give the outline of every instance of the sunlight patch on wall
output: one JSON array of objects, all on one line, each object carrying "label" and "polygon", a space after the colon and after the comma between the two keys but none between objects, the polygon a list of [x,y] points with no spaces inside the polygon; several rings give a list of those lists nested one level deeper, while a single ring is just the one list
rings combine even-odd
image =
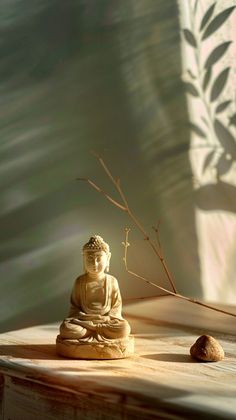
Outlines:
[{"label": "sunlight patch on wall", "polygon": [[193,184],[195,191],[196,218],[201,268],[201,279],[205,299],[230,303],[235,302],[236,292],[236,285],[233,285],[232,279],[235,275],[235,265],[232,261],[232,252],[235,251],[236,215],[235,197],[236,193],[236,106],[235,83],[235,52],[236,34],[234,30],[236,0],[228,0],[221,2],[194,0],[189,1],[179,0],[181,28],[182,27],[183,80],[185,84],[189,108],[191,137],[190,156],[193,174]]}]

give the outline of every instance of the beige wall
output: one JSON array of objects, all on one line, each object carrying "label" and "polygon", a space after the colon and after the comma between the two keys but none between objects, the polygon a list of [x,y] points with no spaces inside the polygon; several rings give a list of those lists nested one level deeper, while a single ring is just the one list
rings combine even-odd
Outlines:
[{"label": "beige wall", "polygon": [[[202,30],[198,30],[207,12],[212,6],[212,1],[198,2],[194,12],[195,1],[180,1],[181,21],[181,26],[190,30],[196,40],[196,46],[191,45],[183,36],[182,41],[183,73],[183,79],[194,86],[197,90],[194,94],[188,94],[189,115],[191,120],[195,125],[192,131],[190,150],[190,157],[193,173],[196,204],[195,214],[201,272],[201,281],[204,297],[209,300],[234,303],[236,297],[235,266],[236,232],[235,198],[236,184],[236,125],[235,114],[236,110],[235,93],[236,26],[235,1],[229,0],[222,2],[217,2],[211,17]],[[212,69],[209,82],[206,86],[204,82],[207,73],[207,69]],[[189,68],[196,77],[194,80],[188,73]],[[220,104],[226,104],[225,108],[220,108]]]},{"label": "beige wall", "polygon": [[[192,180],[193,165],[189,158],[190,131],[187,125],[189,118],[184,88],[181,80],[182,68],[182,49],[180,39],[179,9],[175,0],[124,0],[119,1],[103,0],[91,2],[54,0],[46,2],[21,0],[1,3],[1,16],[3,32],[0,48],[3,59],[0,65],[1,79],[1,163],[0,172],[1,204],[0,208],[1,234],[0,292],[3,302],[0,309],[1,329],[5,330],[60,319],[66,315],[71,286],[75,278],[82,270],[81,247],[92,233],[101,234],[110,245],[112,251],[111,272],[118,277],[124,298],[157,294],[156,290],[132,278],[125,272],[122,260],[123,254],[124,226],[131,226],[126,216],[86,185],[74,181],[79,176],[88,176],[112,194],[112,188],[102,170],[89,152],[93,148],[103,155],[115,175],[120,177],[131,206],[148,230],[160,219],[162,244],[169,267],[175,278],[178,289],[185,294],[203,297],[202,270],[199,263],[199,233],[196,229],[196,218],[199,225]],[[131,235],[130,264],[133,269],[164,286],[168,285],[158,262],[145,241],[133,228]]]}]

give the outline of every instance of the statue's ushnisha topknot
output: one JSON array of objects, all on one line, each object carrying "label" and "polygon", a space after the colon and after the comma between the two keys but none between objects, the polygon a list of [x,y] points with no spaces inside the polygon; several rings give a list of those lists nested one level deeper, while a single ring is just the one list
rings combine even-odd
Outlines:
[{"label": "statue's ushnisha topknot", "polygon": [[105,251],[108,255],[110,251],[109,246],[103,239],[101,236],[97,235],[92,235],[89,240],[83,247],[83,252],[90,251]]}]

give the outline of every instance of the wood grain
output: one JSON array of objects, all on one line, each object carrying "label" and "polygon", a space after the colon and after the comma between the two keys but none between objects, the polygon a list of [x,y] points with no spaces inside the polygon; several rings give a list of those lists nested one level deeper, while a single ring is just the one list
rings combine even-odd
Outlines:
[{"label": "wood grain", "polygon": [[[5,414],[2,418],[22,419],[22,409],[27,411],[32,401],[40,401],[40,414],[31,412],[24,420],[42,418],[42,410],[53,413],[48,407],[52,405],[55,411],[55,417],[44,418],[85,418],[90,419],[107,418],[130,419],[139,418],[146,419],[153,418],[180,419],[195,418],[236,419],[236,368],[235,345],[236,335],[231,332],[214,334],[207,327],[207,316],[205,320],[205,329],[219,340],[225,351],[225,360],[215,363],[199,363],[190,358],[189,351],[190,347],[203,330],[188,326],[178,318],[178,325],[171,324],[168,319],[169,309],[173,303],[173,298],[165,298],[162,302],[162,320],[153,319],[152,314],[156,306],[160,305],[160,300],[146,302],[145,320],[135,315],[134,306],[126,309],[126,313],[134,313],[129,318],[135,337],[135,356],[129,359],[115,360],[72,360],[56,356],[55,341],[59,324],[44,325],[2,334],[0,338],[0,372],[5,380],[3,406]],[[21,415],[14,413],[17,407],[11,401],[18,401],[17,406],[20,406],[19,395],[22,395]],[[184,319],[191,319],[191,313],[187,304],[185,312],[183,306]],[[27,389],[31,390],[36,395],[28,398]],[[58,398],[64,405],[60,412]],[[228,322],[227,316],[221,324]],[[164,322],[164,311],[167,317]],[[51,398],[45,398],[50,394]]]}]

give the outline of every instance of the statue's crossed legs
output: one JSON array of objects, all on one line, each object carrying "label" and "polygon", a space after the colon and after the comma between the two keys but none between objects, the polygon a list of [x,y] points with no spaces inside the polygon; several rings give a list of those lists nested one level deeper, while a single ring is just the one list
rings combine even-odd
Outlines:
[{"label": "statue's crossed legs", "polygon": [[118,339],[128,337],[130,333],[130,328],[129,323],[125,320],[121,320],[116,318],[104,317],[104,319],[94,320],[90,320],[86,321],[73,318],[66,318],[63,322],[60,327],[60,337],[63,339],[79,339],[77,340],[93,337],[95,338],[99,336],[100,338],[104,337],[106,339]]}]

